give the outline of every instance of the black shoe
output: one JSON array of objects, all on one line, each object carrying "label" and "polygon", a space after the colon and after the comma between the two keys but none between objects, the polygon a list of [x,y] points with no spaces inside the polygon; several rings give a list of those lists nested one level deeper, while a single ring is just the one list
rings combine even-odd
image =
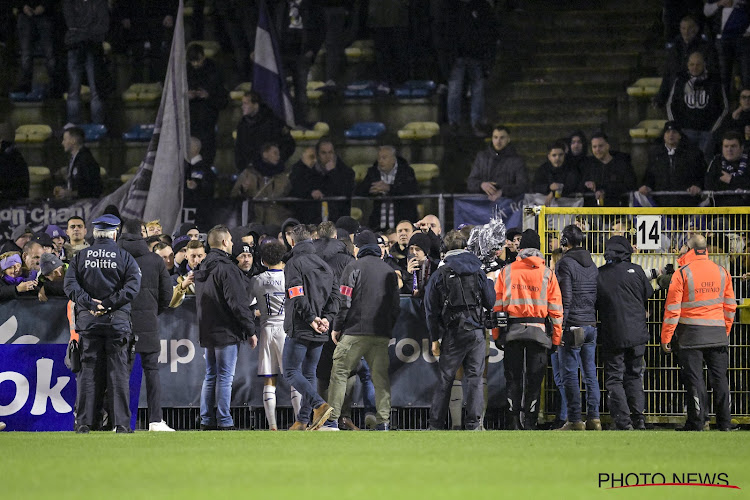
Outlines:
[{"label": "black shoe", "polygon": [[556,419],[550,424],[549,429],[551,430],[555,430],[560,428],[564,425],[566,421],[564,420]]},{"label": "black shoe", "polygon": [[518,415],[510,415],[506,423],[506,429],[509,430],[521,430],[520,420]]},{"label": "black shoe", "polygon": [[200,424],[200,430],[203,431],[212,431],[217,430],[217,426],[215,425],[210,425]]},{"label": "black shoe", "polygon": [[675,431],[690,431],[697,432],[705,430],[702,428],[697,428],[691,425],[687,424],[682,427],[677,427],[676,426]]},{"label": "black shoe", "polygon": [[740,429],[738,425],[732,424],[727,425],[729,426],[720,426],[719,425],[718,430],[724,432],[729,432],[736,431]]},{"label": "black shoe", "polygon": [[76,433],[82,434],[86,434],[90,433],[90,427],[87,425],[81,425],[76,429]]},{"label": "black shoe", "polygon": [[216,429],[220,431],[234,431],[239,430],[233,425],[229,426],[218,426]]},{"label": "black shoe", "polygon": [[625,425],[627,426],[621,426],[615,425],[614,430],[619,431],[631,431],[635,430],[634,426],[630,424]]},{"label": "black shoe", "polygon": [[133,433],[134,431],[128,426],[117,425],[114,430],[115,433]]},{"label": "black shoe", "polygon": [[391,430],[390,425],[389,423],[380,423],[382,424],[378,424],[375,429],[377,431],[389,431]]},{"label": "black shoe", "polygon": [[524,420],[523,430],[537,430],[538,426],[538,421],[536,417],[535,418],[529,419],[528,418]]},{"label": "black shoe", "polygon": [[643,419],[636,419],[634,420],[633,421],[633,428],[636,430],[646,430],[645,420]]}]

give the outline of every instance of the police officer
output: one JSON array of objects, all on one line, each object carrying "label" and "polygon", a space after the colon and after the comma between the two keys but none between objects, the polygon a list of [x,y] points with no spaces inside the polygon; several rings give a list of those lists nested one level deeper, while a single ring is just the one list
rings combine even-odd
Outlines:
[{"label": "police officer", "polygon": [[95,244],[78,252],[71,262],[64,281],[65,293],[75,305],[76,329],[81,337],[81,380],[77,406],[77,433],[88,433],[93,425],[96,408],[94,397],[99,381],[95,379],[95,368],[97,360],[106,359],[107,371],[107,385],[112,403],[112,413],[110,417],[114,430],[118,433],[132,433],[130,426],[128,357],[132,339],[131,331],[130,304],[140,291],[141,272],[134,258],[116,244],[117,230],[121,220],[112,215],[104,215],[93,221]]},{"label": "police officer", "polygon": [[[495,283],[496,300],[494,310],[508,314],[508,327],[505,333],[495,328],[493,332],[497,347],[505,350],[504,365],[509,404],[506,428],[517,431],[521,428],[519,411],[523,400],[524,429],[535,429],[538,416],[541,385],[546,370],[548,349],[555,349],[561,344],[563,313],[561,293],[556,276],[546,265],[540,250],[540,239],[536,231],[529,229],[522,234],[517,260],[501,270]],[[546,327],[546,317],[551,318],[551,328]]]},{"label": "police officer", "polygon": [[736,306],[731,276],[724,268],[709,260],[706,239],[701,235],[693,235],[687,242],[688,252],[677,261],[681,266],[672,276],[665,304],[661,340],[662,351],[672,353],[672,341],[682,370],[682,375],[689,403],[686,425],[682,430],[702,431],[708,416],[708,398],[703,377],[703,361],[707,364],[709,381],[713,389],[717,425],[720,431],[732,431],[728,377],[728,337],[732,327]]},{"label": "police officer", "polygon": [[458,368],[463,365],[464,371],[463,382],[467,392],[467,414],[465,424],[468,431],[481,429],[484,404],[482,377],[484,370],[485,358],[484,311],[492,308],[494,295],[492,282],[488,280],[478,257],[466,250],[468,240],[460,231],[454,230],[447,234],[444,243],[447,251],[444,265],[438,269],[427,283],[425,294],[425,308],[433,356],[438,356],[439,382],[433,397],[430,413],[430,429],[439,430],[444,428],[448,409],[451,390]]}]

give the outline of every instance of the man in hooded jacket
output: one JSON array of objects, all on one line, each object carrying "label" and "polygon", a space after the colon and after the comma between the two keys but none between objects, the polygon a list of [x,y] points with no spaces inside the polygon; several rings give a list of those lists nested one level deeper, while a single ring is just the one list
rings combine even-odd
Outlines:
[{"label": "man in hooded jacket", "polygon": [[601,324],[599,339],[602,346],[601,353],[603,359],[609,410],[617,430],[645,429],[645,397],[642,378],[645,366],[644,355],[649,336],[647,328],[647,302],[653,293],[653,289],[641,266],[630,262],[633,249],[629,241],[624,236],[615,236],[606,241],[605,254],[606,264],[601,267],[597,279],[597,297],[596,306]]}]

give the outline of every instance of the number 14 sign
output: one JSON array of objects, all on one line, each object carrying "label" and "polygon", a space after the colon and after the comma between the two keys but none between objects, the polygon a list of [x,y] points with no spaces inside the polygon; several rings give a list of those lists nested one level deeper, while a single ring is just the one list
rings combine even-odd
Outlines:
[{"label": "number 14 sign", "polygon": [[639,250],[661,250],[661,234],[662,230],[661,223],[661,216],[655,215],[637,215],[636,228],[637,232],[636,245]]}]

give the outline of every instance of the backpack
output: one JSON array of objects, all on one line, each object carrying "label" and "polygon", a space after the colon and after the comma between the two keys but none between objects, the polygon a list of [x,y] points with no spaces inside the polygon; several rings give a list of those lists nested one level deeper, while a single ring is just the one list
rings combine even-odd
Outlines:
[{"label": "backpack", "polygon": [[[481,316],[482,308],[482,290],[479,273],[459,274],[447,265],[444,265],[444,298],[442,312],[443,325],[447,328],[457,328],[461,330],[473,330],[483,324]],[[466,319],[471,319],[473,323],[467,323]]]}]

